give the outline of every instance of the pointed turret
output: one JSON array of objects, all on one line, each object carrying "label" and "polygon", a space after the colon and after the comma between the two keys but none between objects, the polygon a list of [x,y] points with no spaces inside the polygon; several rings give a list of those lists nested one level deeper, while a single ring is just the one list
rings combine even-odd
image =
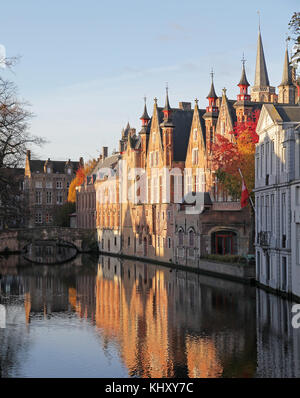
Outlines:
[{"label": "pointed turret", "polygon": [[216,104],[217,97],[214,86],[213,78],[214,74],[212,69],[211,74],[211,86],[210,91],[207,97],[209,104],[206,108],[206,111],[203,117],[205,121],[206,133],[206,146],[209,153],[211,150],[211,146],[214,140],[215,133],[219,112],[218,113],[218,108]]},{"label": "pointed turret", "polygon": [[144,111],[140,119],[142,122],[142,126],[145,127],[147,126],[150,120],[150,118],[147,111],[146,100],[146,96],[144,99],[145,104],[144,105]]},{"label": "pointed turret", "polygon": [[164,116],[163,121],[163,123],[161,123],[161,126],[166,126],[173,127],[171,119],[172,110],[169,103],[168,90],[168,86],[166,86],[166,95],[165,106],[162,111],[163,111]]},{"label": "pointed turret", "polygon": [[250,85],[248,81],[246,76],[245,65],[246,59],[245,61],[244,54],[243,53],[242,64],[242,73],[241,78],[238,84],[239,89],[240,87],[240,92],[237,96],[237,100],[238,102],[243,101],[250,101],[250,96],[248,93],[248,88]]},{"label": "pointed turret", "polygon": [[256,61],[255,78],[254,85],[251,90],[251,100],[257,102],[277,102],[277,97],[275,93],[275,87],[271,87],[269,81],[264,52],[262,41],[260,27],[259,30],[258,35],[257,50]]},{"label": "pointed turret", "polygon": [[278,102],[282,103],[291,104],[295,104],[296,92],[296,87],[293,83],[291,67],[289,61],[288,51],[288,47],[286,46],[282,79],[281,83],[278,87],[279,89],[278,98]]},{"label": "pointed turret", "polygon": [[165,106],[163,110],[164,116],[164,122],[167,122],[171,120],[171,115],[172,111],[169,103],[168,90],[168,85],[166,88],[166,95]]},{"label": "pointed turret", "polygon": [[165,106],[163,110],[164,117],[163,121],[160,125],[162,132],[163,159],[163,165],[166,167],[172,167],[172,164],[174,156],[174,145],[173,140],[174,126],[172,122],[171,113],[172,115],[172,110],[170,106],[168,94],[168,86],[166,86],[166,95]]},{"label": "pointed turret", "polygon": [[215,91],[213,79],[213,75],[214,75],[213,71],[211,71],[211,87],[208,95],[207,96],[209,103],[208,107],[206,108],[206,112],[209,113],[214,113],[218,111],[218,109],[216,105],[217,95]]}]

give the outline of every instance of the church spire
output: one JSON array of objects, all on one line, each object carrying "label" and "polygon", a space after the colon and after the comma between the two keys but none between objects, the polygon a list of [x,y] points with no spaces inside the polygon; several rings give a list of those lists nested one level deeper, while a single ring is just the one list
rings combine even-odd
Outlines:
[{"label": "church spire", "polygon": [[267,70],[264,52],[262,41],[260,26],[259,26],[256,61],[255,76],[254,85],[251,89],[251,101],[258,102],[277,102],[277,96],[275,92],[275,87],[270,86],[270,84]]},{"label": "church spire", "polygon": [[262,87],[269,86],[269,80],[267,70],[264,53],[261,35],[260,28],[259,29],[259,30],[257,46],[256,67],[255,72],[255,79],[254,86],[257,87]]},{"label": "church spire", "polygon": [[280,85],[280,86],[291,85],[292,85],[292,81],[291,70],[289,62],[288,49],[288,47],[286,47],[284,62],[284,66],[283,70],[282,81]]},{"label": "church spire", "polygon": [[278,102],[281,103],[292,104],[290,105],[295,104],[296,96],[296,88],[294,84],[293,84],[291,68],[289,61],[288,48],[287,44],[286,47],[284,60],[284,63],[282,79],[281,84],[277,87],[279,88],[278,95]]}]

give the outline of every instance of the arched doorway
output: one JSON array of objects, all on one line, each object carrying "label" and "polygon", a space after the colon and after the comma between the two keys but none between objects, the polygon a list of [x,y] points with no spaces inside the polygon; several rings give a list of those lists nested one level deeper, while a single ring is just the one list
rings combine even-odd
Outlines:
[{"label": "arched doorway", "polygon": [[224,255],[228,254],[232,255],[237,254],[237,235],[235,232],[228,230],[220,230],[220,231],[213,232],[211,236],[211,240],[212,254],[217,254]]},{"label": "arched doorway", "polygon": [[143,242],[143,255],[146,256],[147,256],[147,239],[148,238],[144,237]]}]

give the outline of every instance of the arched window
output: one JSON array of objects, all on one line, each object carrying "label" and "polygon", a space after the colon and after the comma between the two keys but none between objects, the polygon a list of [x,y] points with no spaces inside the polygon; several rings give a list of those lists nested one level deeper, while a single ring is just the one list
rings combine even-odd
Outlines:
[{"label": "arched window", "polygon": [[180,247],[181,245],[182,247],[183,243],[184,234],[182,229],[181,228],[178,232],[178,243]]},{"label": "arched window", "polygon": [[190,247],[194,247],[195,239],[195,235],[194,230],[190,229],[189,232],[189,245]]}]

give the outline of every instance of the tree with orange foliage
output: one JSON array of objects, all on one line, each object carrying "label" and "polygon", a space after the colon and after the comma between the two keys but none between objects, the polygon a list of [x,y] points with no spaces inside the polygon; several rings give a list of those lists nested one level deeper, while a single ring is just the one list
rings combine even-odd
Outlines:
[{"label": "tree with orange foliage", "polygon": [[94,168],[95,167],[97,162],[96,159],[93,159],[89,161],[82,167],[81,167],[77,170],[75,178],[72,181],[69,188],[68,197],[68,202],[73,202],[73,204],[76,200],[76,187],[81,185],[84,183],[86,176],[88,176]]},{"label": "tree with orange foliage", "polygon": [[216,141],[212,147],[212,155],[211,157],[212,167],[216,174],[218,180],[232,197],[235,199],[239,198],[241,194],[241,178],[239,173],[239,169],[241,170],[247,187],[250,193],[254,189],[255,181],[255,146],[259,138],[256,132],[256,128],[260,111],[256,110],[250,115],[246,121],[236,123],[232,133],[234,137],[233,142],[220,134],[216,135]]}]

